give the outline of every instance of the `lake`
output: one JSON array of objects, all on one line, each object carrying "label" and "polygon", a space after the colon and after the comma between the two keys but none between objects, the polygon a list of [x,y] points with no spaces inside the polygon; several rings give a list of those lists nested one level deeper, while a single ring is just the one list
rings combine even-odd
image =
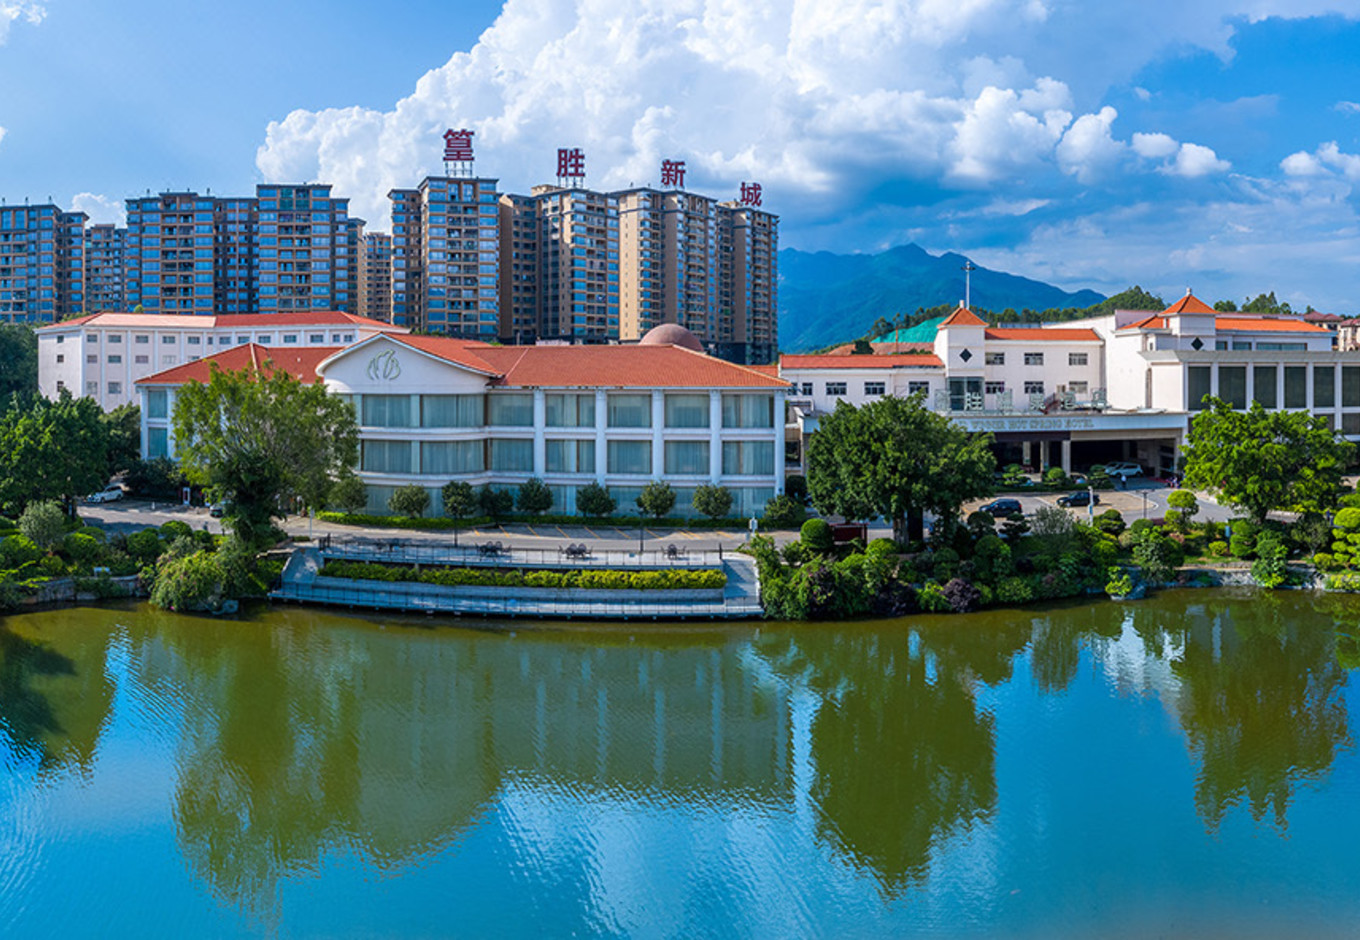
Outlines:
[{"label": "lake", "polygon": [[1360,774],[1350,716],[1360,710],[1352,669],[1360,665],[1360,597],[1172,590],[1143,601],[830,625],[595,625],[398,618],[299,608],[260,609],[230,620],[187,617],[136,605],[54,610],[0,618],[0,936],[134,936],[853,937],[905,936],[1336,936],[1360,934]]}]

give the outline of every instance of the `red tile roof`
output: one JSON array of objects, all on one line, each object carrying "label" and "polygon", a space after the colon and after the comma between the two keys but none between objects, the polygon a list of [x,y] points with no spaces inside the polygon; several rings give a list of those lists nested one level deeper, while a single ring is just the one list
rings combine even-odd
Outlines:
[{"label": "red tile roof", "polygon": [[938,357],[928,354],[876,355],[846,356],[822,354],[804,355],[787,355],[781,355],[780,366],[781,371],[788,369],[840,369],[844,370],[910,368],[940,368],[944,365]]},{"label": "red tile roof", "polygon": [[213,366],[226,373],[248,369],[271,372],[277,369],[282,369],[305,384],[317,382],[316,366],[323,360],[338,351],[342,347],[309,347],[293,348],[267,347],[252,343],[225,350],[212,356],[173,367],[138,380],[133,384],[140,385],[178,385],[196,381],[205,384],[210,381]]},{"label": "red tile roof", "polygon": [[1154,314],[1144,319],[1129,323],[1118,329],[1166,329],[1168,324],[1166,317],[1161,314]]},{"label": "red tile roof", "polygon": [[1211,314],[1215,313],[1214,309],[1201,301],[1188,291],[1186,295],[1168,307],[1162,313],[1169,314],[1192,313],[1206,313]]},{"label": "red tile roof", "polygon": [[1008,341],[1042,341],[1067,342],[1099,342],[1099,336],[1094,330],[1085,328],[1058,328],[987,328],[984,333],[986,339]]},{"label": "red tile roof", "polygon": [[129,328],[145,328],[252,329],[297,326],[349,326],[404,333],[406,328],[340,311],[322,311],[269,314],[239,314],[219,315],[203,314],[126,312],[106,311],[45,326],[43,330],[57,330],[83,325]]},{"label": "red tile roof", "polygon": [[1216,327],[1220,331],[1277,332],[1300,332],[1326,334],[1332,332],[1326,328],[1297,319],[1241,316],[1220,316],[1216,319]]},{"label": "red tile roof", "polygon": [[480,342],[445,337],[400,335],[388,338],[445,360],[497,377],[496,385],[504,387],[725,388],[786,388],[787,383],[756,369],[731,363],[674,345],[495,346]]},{"label": "red tile roof", "polygon": [[985,326],[985,322],[974,314],[966,307],[961,304],[958,308],[941,322],[938,328],[943,328],[953,326]]}]

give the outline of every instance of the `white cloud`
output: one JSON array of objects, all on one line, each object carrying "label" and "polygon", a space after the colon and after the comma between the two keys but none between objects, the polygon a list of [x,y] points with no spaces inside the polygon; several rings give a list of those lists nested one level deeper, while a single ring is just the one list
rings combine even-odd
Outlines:
[{"label": "white cloud", "polygon": [[1360,103],[1346,100],[1342,100],[1337,102],[1334,106],[1334,110],[1346,114],[1360,114]]},{"label": "white cloud", "polygon": [[124,201],[120,199],[112,199],[103,195],[87,192],[74,194],[70,201],[71,211],[86,213],[92,224],[110,223],[121,226],[125,224],[126,214]]},{"label": "white cloud", "polygon": [[1334,179],[1338,176],[1350,181],[1360,181],[1360,155],[1344,153],[1334,140],[1318,147],[1312,154],[1303,150],[1289,155],[1281,161],[1280,166],[1287,176],[1298,178],[1308,177]]},{"label": "white cloud", "polygon": [[20,21],[35,25],[41,22],[46,13],[45,4],[28,0],[0,0],[0,44],[7,40],[11,25]]},{"label": "white cloud", "polygon": [[1164,133],[1133,133],[1131,140],[1131,144],[1135,152],[1140,156],[1150,159],[1159,159],[1168,157],[1176,153],[1178,145],[1174,139]]},{"label": "white cloud", "polygon": [[1214,150],[1202,145],[1191,143],[1182,143],[1178,151],[1175,161],[1163,170],[1169,174],[1188,178],[1194,178],[1227,171],[1231,165],[1228,161],[1218,158]]},{"label": "white cloud", "polygon": [[1056,149],[1056,155],[1061,168],[1085,184],[1092,182],[1121,159],[1127,146],[1111,136],[1111,127],[1117,116],[1117,110],[1107,105],[1097,114],[1087,114],[1078,118],[1066,132]]}]

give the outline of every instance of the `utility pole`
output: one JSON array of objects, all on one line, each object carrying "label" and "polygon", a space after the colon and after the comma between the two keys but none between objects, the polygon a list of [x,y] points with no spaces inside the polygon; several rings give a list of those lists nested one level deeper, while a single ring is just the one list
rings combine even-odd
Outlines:
[{"label": "utility pole", "polygon": [[965,294],[964,305],[966,309],[971,309],[971,273],[977,269],[970,260],[966,260],[964,265],[961,269],[965,274]]}]

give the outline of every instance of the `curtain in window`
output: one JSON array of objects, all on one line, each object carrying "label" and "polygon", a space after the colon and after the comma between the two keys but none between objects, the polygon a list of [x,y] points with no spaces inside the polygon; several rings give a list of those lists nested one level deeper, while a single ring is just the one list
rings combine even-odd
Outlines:
[{"label": "curtain in window", "polygon": [[411,398],[406,395],[366,395],[362,397],[363,416],[362,425],[370,427],[413,427],[411,420]]},{"label": "curtain in window", "polygon": [[685,394],[667,394],[665,398],[665,427],[670,428],[706,428],[710,426],[709,396],[705,395]]},{"label": "curtain in window", "polygon": [[607,471],[612,474],[648,474],[652,473],[651,448],[651,441],[607,441]]},{"label": "curtain in window", "polygon": [[[723,424],[724,428],[773,428],[774,397],[770,395],[741,394],[722,396]],[[844,394],[843,387],[840,394]]]},{"label": "curtain in window", "polygon": [[483,395],[426,395],[421,397],[421,426],[429,428],[456,427],[476,427],[484,425],[485,399]]},{"label": "curtain in window", "polygon": [[593,473],[595,469],[595,453],[593,440],[584,440],[548,439],[546,443],[546,471],[552,473]]},{"label": "curtain in window", "polygon": [[364,440],[362,444],[361,467],[366,471],[384,473],[411,473],[412,447],[410,442],[404,441]]},{"label": "curtain in window", "polygon": [[154,389],[148,391],[146,396],[147,404],[147,417],[153,419],[167,417],[168,409],[168,394],[166,389]]},{"label": "curtain in window", "polygon": [[767,475],[773,473],[774,457],[774,442],[763,441],[742,441],[740,442],[724,442],[723,447],[723,473],[729,475]]},{"label": "curtain in window", "polygon": [[549,394],[545,396],[546,412],[546,424],[550,427],[595,427],[595,396],[591,394]]},{"label": "curtain in window", "polygon": [[709,441],[669,441],[664,444],[665,471],[667,474],[688,475],[707,475],[709,471]]},{"label": "curtain in window", "polygon": [[475,473],[484,471],[484,449],[481,441],[441,441],[439,442],[421,442],[421,474],[447,475]]},{"label": "curtain in window", "polygon": [[619,428],[640,428],[651,427],[651,396],[647,394],[610,394],[608,398],[608,426]]},{"label": "curtain in window", "polygon": [[148,432],[148,449],[147,458],[152,459],[168,456],[168,429],[163,427],[149,427]]},{"label": "curtain in window", "polygon": [[487,396],[486,415],[486,424],[492,426],[517,426],[528,427],[533,425],[533,394],[515,393],[492,393]]},{"label": "curtain in window", "polygon": [[490,449],[490,467],[491,471],[516,472],[533,472],[533,440],[493,439],[489,441]]},{"label": "curtain in window", "polygon": [[1335,366],[1314,366],[1314,396],[1313,409],[1329,409],[1335,407]]}]

